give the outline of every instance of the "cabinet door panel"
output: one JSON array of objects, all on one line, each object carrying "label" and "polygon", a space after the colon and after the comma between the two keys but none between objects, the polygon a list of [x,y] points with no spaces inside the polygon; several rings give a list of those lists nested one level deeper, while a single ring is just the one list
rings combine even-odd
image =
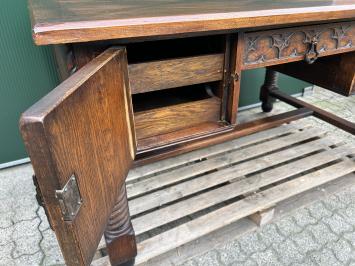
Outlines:
[{"label": "cabinet door panel", "polygon": [[[124,48],[109,48],[69,78],[43,98],[23,114],[20,121],[20,129],[35,172],[39,190],[46,209],[49,221],[56,234],[66,261],[67,265],[88,265],[91,261],[104,230],[118,195],[119,188],[123,185],[127,174],[133,162],[136,149],[133,120],[128,78],[126,52]],[[70,182],[71,178],[75,179],[77,188],[74,182]]]}]

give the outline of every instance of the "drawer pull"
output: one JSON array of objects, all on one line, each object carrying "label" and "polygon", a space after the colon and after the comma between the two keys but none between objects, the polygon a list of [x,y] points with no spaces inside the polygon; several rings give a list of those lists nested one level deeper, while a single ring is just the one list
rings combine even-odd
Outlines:
[{"label": "drawer pull", "polygon": [[318,39],[317,37],[313,37],[310,42],[307,42],[309,46],[309,48],[306,54],[304,60],[309,64],[313,64],[317,59],[319,55],[319,53],[317,49]]}]

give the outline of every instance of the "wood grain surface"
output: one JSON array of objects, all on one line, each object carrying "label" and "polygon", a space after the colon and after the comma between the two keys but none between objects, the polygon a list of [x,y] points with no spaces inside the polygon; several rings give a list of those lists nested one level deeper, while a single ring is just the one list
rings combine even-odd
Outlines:
[{"label": "wood grain surface", "polygon": [[207,55],[174,59],[165,60],[133,64],[129,65],[129,75],[132,94],[140,93],[164,89],[184,86],[221,80],[223,76],[223,70],[224,54],[215,54],[213,55]]},{"label": "wood grain surface", "polygon": [[[114,205],[118,197],[119,191],[134,160],[136,146],[133,129],[131,100],[130,100],[127,63],[124,49],[111,48],[78,71],[34,105],[22,115],[20,122],[20,129],[36,175],[50,223],[54,229],[67,265],[89,265],[104,231]],[[82,200],[82,205],[73,221],[64,221],[59,202],[54,191],[62,189],[68,180],[74,173],[76,177]]]},{"label": "wood grain surface", "polygon": [[205,1],[171,0],[167,1],[159,0],[149,0],[145,1],[133,0],[108,0],[103,3],[102,1],[90,0],[83,1],[77,0],[68,1],[64,0],[30,0],[29,4],[31,13],[34,39],[37,44],[49,44],[68,43],[134,37],[141,37],[224,30],[234,30],[240,28],[297,23],[343,19],[350,19],[355,17],[355,5],[353,0],[334,1],[328,0],[303,0],[299,1],[285,0],[268,1],[254,0],[225,0],[219,1],[209,0]]},{"label": "wood grain surface", "polygon": [[355,21],[350,22],[345,22],[319,25],[298,27],[264,31],[258,31],[250,33],[246,33],[244,39],[245,45],[243,57],[243,64],[242,69],[258,68],[270,65],[281,64],[296,61],[304,60],[306,55],[310,53],[311,43],[316,42],[315,48],[319,54],[318,57],[326,56],[353,51],[355,50]]},{"label": "wood grain surface", "polygon": [[220,108],[221,102],[219,98],[215,97],[206,99],[160,108],[153,109],[147,111],[135,112],[134,116],[136,133],[138,139],[141,139],[185,128],[205,122],[217,122],[220,118]]}]

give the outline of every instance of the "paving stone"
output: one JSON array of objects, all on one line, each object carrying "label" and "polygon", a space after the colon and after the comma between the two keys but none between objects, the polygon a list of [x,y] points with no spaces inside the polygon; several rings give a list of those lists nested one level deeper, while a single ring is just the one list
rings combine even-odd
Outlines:
[{"label": "paving stone", "polygon": [[30,266],[37,266],[42,264],[43,254],[40,252],[37,253],[32,255],[24,255],[18,258],[14,259],[15,265],[20,266],[25,266],[23,265]]},{"label": "paving stone", "polygon": [[215,250],[208,252],[194,259],[198,265],[211,266],[222,265],[218,258],[218,254]]},{"label": "paving stone", "polygon": [[325,248],[320,251],[314,252],[309,256],[319,265],[324,266],[343,266],[343,264],[339,261],[336,258],[331,250],[327,248]]},{"label": "paving stone", "polygon": [[346,208],[347,206],[343,201],[339,200],[339,199],[336,195],[332,195],[323,200],[322,201],[325,205],[325,207],[329,209],[331,211],[335,211],[339,209]]},{"label": "paving stone", "polygon": [[8,266],[15,265],[15,264],[11,256],[11,253],[15,245],[13,244],[15,243],[10,243],[6,245],[0,245],[0,266]]},{"label": "paving stone", "polygon": [[43,266],[65,266],[65,264],[64,259],[62,255],[59,251],[59,246],[54,246],[47,248],[45,251],[45,255],[46,255],[43,260]]},{"label": "paving stone", "polygon": [[248,234],[244,236],[243,236],[239,239],[239,243],[241,248],[241,250],[245,252],[245,254],[249,255],[255,252],[262,251],[265,249],[266,249],[266,245],[258,239],[257,235],[255,234]]},{"label": "paving stone", "polygon": [[0,229],[3,229],[13,225],[12,216],[13,216],[13,212],[11,211],[9,212],[0,212],[1,216],[0,214]]},{"label": "paving stone", "polygon": [[194,261],[196,260],[191,259],[190,260],[183,262],[185,263],[179,264],[177,265],[179,266],[198,266],[198,264]]},{"label": "paving stone", "polygon": [[[8,198],[1,199],[0,202],[0,212],[3,216],[6,213],[10,214],[13,213],[13,201],[12,197],[6,197]],[[3,181],[0,178],[1,182]]]},{"label": "paving stone", "polygon": [[314,224],[318,221],[313,217],[311,216],[307,209],[301,209],[291,216],[295,219],[295,220],[297,224],[301,227],[303,227],[312,224]]},{"label": "paving stone", "polygon": [[282,263],[278,261],[277,255],[272,249],[268,249],[268,250],[262,252],[258,252],[251,255],[251,258],[258,264],[256,265],[269,266],[273,266],[282,265]]},{"label": "paving stone", "polygon": [[291,234],[295,234],[301,232],[302,230],[302,228],[295,223],[291,216],[286,216],[288,217],[283,218],[280,220],[275,222],[275,224],[280,232],[286,237],[290,236]]},{"label": "paving stone", "polygon": [[45,214],[44,208],[42,207],[41,206],[38,210],[38,215],[41,221],[40,226],[39,224],[39,229],[40,231],[44,231],[50,228],[50,227],[47,216]]},{"label": "paving stone", "polygon": [[295,242],[298,247],[299,252],[302,254],[306,254],[306,253],[311,251],[320,249],[321,247],[321,245],[317,243],[309,232],[305,230],[306,231],[304,231],[293,236],[292,235],[292,240]]},{"label": "paving stone", "polygon": [[331,242],[327,244],[327,247],[333,251],[337,259],[344,264],[347,264],[352,258],[355,259],[355,255],[353,254],[353,250],[349,242],[342,238],[335,242]]},{"label": "paving stone", "polygon": [[240,264],[238,263],[232,264],[229,266],[258,266],[258,264],[254,261],[252,259],[248,259],[246,262]]},{"label": "paving stone", "polygon": [[353,229],[351,225],[350,225],[346,222],[344,220],[340,215],[336,214],[332,215],[334,216],[328,218],[328,217],[325,218],[321,221],[328,225],[334,233],[339,234],[349,231],[352,231]]},{"label": "paving stone", "polygon": [[222,247],[217,249],[217,251],[220,255],[220,258],[221,262],[227,265],[228,265],[234,262],[242,262],[246,260],[247,258],[246,254],[242,251],[238,242],[239,241],[234,241],[227,244]]},{"label": "paving stone", "polygon": [[306,232],[307,231],[314,236],[315,240],[321,245],[324,245],[329,242],[338,240],[340,238],[330,230],[330,228],[323,223],[317,223],[319,224],[307,226]]},{"label": "paving stone", "polygon": [[275,224],[268,224],[264,226],[263,227],[258,234],[260,239],[264,242],[266,246],[274,245],[280,243],[285,240],[285,237],[278,232]]},{"label": "paving stone", "polygon": [[16,223],[25,220],[29,220],[33,219],[37,217],[37,212],[36,214],[37,207],[38,209],[37,203],[33,202],[30,204],[21,204],[21,203],[14,206],[14,210],[15,210],[14,214],[12,218],[13,222]]},{"label": "paving stone", "polygon": [[352,232],[346,233],[342,236],[349,241],[350,241],[350,242],[355,249],[355,233],[354,231]]},{"label": "paving stone", "polygon": [[319,202],[315,202],[315,203],[309,206],[308,206],[307,210],[308,209],[311,216],[318,220],[323,218],[326,217],[330,217],[332,214],[332,212],[327,209],[324,204],[320,201]]},{"label": "paving stone", "polygon": [[344,209],[337,210],[337,212],[344,220],[345,221],[350,224],[354,223],[355,219],[355,207],[351,205],[348,205],[350,206]]},{"label": "paving stone", "polygon": [[64,259],[61,253],[60,248],[55,236],[54,232],[50,229],[49,229],[43,232],[42,231],[43,239],[40,245],[45,255],[44,261],[45,265],[49,265],[64,264]]},{"label": "paving stone", "polygon": [[320,266],[317,264],[313,261],[312,261],[310,257],[305,257],[307,258],[303,261],[299,263],[294,263],[290,265],[292,266]]},{"label": "paving stone", "polygon": [[36,235],[38,226],[40,222],[39,218],[35,218],[35,219],[23,221],[19,222],[14,225],[14,229],[12,237],[13,241],[14,240],[25,237],[30,237]]},{"label": "paving stone", "polygon": [[39,231],[37,231],[36,234],[30,237],[23,237],[18,239],[14,241],[15,243],[15,247],[12,254],[14,258],[17,258],[23,255],[29,254],[33,254],[41,250],[39,245],[42,238],[42,237]]},{"label": "paving stone", "polygon": [[294,242],[289,239],[286,239],[285,241],[276,245],[273,245],[273,247],[279,255],[279,260],[286,265],[290,265],[291,263],[300,262],[304,259],[304,255],[303,255],[299,252],[297,247],[294,243]]},{"label": "paving stone", "polygon": [[3,245],[5,245],[11,242],[12,242],[12,236],[14,229],[14,227],[9,227],[5,228],[0,228],[0,246]]}]

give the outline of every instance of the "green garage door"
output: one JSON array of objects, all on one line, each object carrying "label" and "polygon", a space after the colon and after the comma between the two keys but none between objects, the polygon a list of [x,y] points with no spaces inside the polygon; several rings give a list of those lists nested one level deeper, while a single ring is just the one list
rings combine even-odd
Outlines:
[{"label": "green garage door", "polygon": [[46,93],[57,84],[58,80],[56,74],[56,70],[51,55],[50,47],[35,47],[32,42],[30,26],[26,0],[2,0],[0,3],[0,164],[10,161],[16,160],[27,157],[20,136],[18,129],[18,122],[21,111],[22,112]]}]

